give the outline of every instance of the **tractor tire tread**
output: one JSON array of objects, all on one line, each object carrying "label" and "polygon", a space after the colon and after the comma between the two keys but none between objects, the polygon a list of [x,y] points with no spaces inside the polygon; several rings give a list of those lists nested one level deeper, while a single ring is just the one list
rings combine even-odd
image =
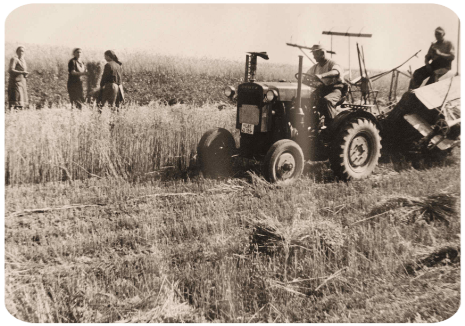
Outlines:
[{"label": "tractor tire tread", "polygon": [[[381,139],[378,128],[376,126],[371,120],[364,118],[357,118],[349,120],[340,128],[340,132],[335,138],[333,142],[331,152],[329,157],[332,170],[336,175],[339,178],[345,181],[356,179],[362,179],[368,177],[373,171],[376,166],[380,156],[381,156]],[[351,140],[355,138],[360,131],[368,131],[373,140],[374,153],[370,155],[370,162],[368,162],[368,169],[360,173],[356,173],[349,168],[346,157],[348,149],[347,148],[350,144]]]}]

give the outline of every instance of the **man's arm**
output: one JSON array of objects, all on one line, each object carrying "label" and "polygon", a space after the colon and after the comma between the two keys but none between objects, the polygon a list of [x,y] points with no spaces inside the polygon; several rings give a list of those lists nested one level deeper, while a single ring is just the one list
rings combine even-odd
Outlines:
[{"label": "man's arm", "polygon": [[337,77],[341,74],[340,73],[338,70],[334,69],[330,71],[319,75],[315,75],[321,79],[324,78]]},{"label": "man's arm", "polygon": [[70,60],[68,64],[68,70],[70,75],[75,76],[81,76],[86,74],[87,73],[83,72],[76,71],[76,68],[73,60]]},{"label": "man's arm", "polygon": [[436,49],[435,50],[436,54],[440,57],[442,57],[451,61],[455,59],[455,49],[452,43],[450,43],[449,53],[441,52],[440,50]]},{"label": "man's arm", "polygon": [[316,76],[321,80],[325,78],[340,77],[342,78],[343,74],[343,70],[341,66],[337,64],[334,64],[330,69],[328,72],[317,75]]},{"label": "man's arm", "polygon": [[433,42],[428,50],[427,54],[425,56],[425,65],[429,65],[431,60],[433,59],[432,52],[433,50],[432,45],[433,47]]},{"label": "man's arm", "polygon": [[27,71],[23,71],[17,70],[15,69],[16,63],[15,57],[10,60],[9,71],[17,75],[21,75],[22,74],[26,76],[28,73]]}]

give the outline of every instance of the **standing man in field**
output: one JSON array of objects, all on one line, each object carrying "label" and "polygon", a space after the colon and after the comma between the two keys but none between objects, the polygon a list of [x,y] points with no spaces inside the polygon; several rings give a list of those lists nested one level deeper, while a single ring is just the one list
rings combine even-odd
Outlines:
[{"label": "standing man in field", "polygon": [[[325,125],[328,125],[334,119],[337,114],[336,109],[336,104],[340,101],[347,91],[347,86],[344,84],[343,79],[344,72],[342,67],[334,61],[327,58],[326,55],[326,50],[320,45],[314,45],[311,49],[314,58],[317,63],[307,71],[307,75],[313,75],[323,83],[312,94],[311,101],[312,105],[316,105],[317,109],[325,118]],[[305,79],[302,83],[306,84]]]},{"label": "standing man in field", "polygon": [[83,104],[85,101],[84,91],[83,84],[83,80],[80,78],[88,73],[85,64],[81,59],[82,53],[81,48],[75,48],[73,51],[73,57],[68,63],[68,70],[69,74],[67,86],[68,91],[71,105],[72,108],[75,105],[77,109],[81,109]]},{"label": "standing man in field", "polygon": [[422,82],[429,77],[426,85],[428,85],[436,82],[451,69],[451,64],[455,57],[455,50],[452,42],[444,39],[445,33],[444,29],[441,27],[436,27],[435,34],[436,42],[432,43],[425,57],[425,66],[415,70],[409,86],[409,90],[415,89],[421,86]]}]

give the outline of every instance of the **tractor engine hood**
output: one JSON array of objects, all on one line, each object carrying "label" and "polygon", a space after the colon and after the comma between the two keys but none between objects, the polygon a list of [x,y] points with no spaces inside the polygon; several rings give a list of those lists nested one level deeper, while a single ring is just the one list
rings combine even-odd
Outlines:
[{"label": "tractor engine hood", "polygon": [[[278,101],[292,101],[297,95],[297,91],[298,83],[296,82],[255,82],[262,86],[265,91],[270,90],[276,90],[278,93]],[[302,99],[308,99],[311,95],[314,90],[313,88],[302,84],[301,95]]]}]

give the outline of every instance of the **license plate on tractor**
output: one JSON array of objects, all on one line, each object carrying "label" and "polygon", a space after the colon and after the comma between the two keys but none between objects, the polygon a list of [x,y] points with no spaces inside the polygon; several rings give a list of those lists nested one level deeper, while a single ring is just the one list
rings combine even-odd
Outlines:
[{"label": "license plate on tractor", "polygon": [[254,125],[252,124],[246,123],[242,123],[241,130],[242,133],[251,134],[251,136],[254,132]]}]

